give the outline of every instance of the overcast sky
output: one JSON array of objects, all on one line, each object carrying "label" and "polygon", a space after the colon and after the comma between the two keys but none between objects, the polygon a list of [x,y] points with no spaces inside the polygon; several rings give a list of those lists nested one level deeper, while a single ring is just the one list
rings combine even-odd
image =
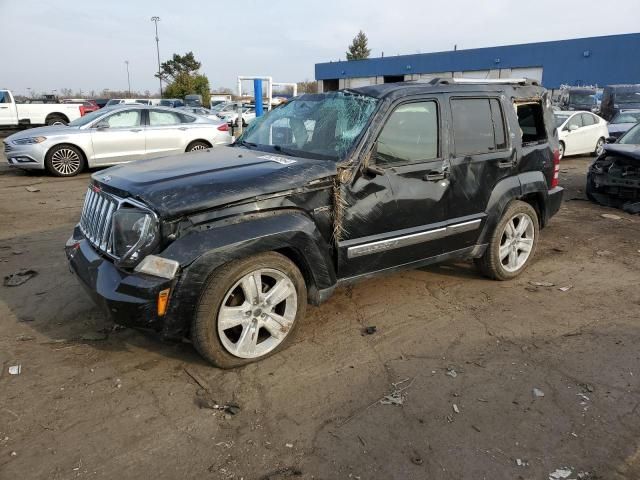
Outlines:
[{"label": "overcast sky", "polygon": [[294,82],[314,78],[314,63],[345,58],[346,48],[360,28],[366,32],[374,56],[450,50],[456,43],[459,49],[635,32],[639,31],[640,0],[581,0],[577,2],[550,0],[527,2],[516,0],[452,0],[437,2],[421,0],[325,0],[318,1],[248,0],[240,2],[173,0],[0,0],[0,46],[0,87],[26,94],[28,86],[39,93],[65,88],[100,91],[104,88],[123,90],[127,88],[125,59],[130,61],[131,85],[133,90],[157,92],[159,82],[152,76],[157,69],[154,26],[150,19],[154,14],[160,17],[159,29],[161,61],[175,53],[194,52],[213,88],[224,86],[235,88],[237,75],[271,75],[275,81]]}]

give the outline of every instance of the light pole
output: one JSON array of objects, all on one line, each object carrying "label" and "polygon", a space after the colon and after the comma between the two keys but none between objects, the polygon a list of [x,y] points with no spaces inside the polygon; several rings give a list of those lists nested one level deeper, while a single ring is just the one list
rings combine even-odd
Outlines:
[{"label": "light pole", "polygon": [[154,16],[150,18],[155,24],[155,37],[157,49],[158,74],[159,79],[160,91],[160,95],[162,98],[162,85],[160,60],[159,49],[158,25],[159,20],[160,22],[160,17],[156,16]]},{"label": "light pole", "polygon": [[128,93],[129,99],[131,96],[131,88],[130,83],[129,66],[129,62],[130,61],[126,60],[124,62],[126,65],[127,72],[128,88]]}]

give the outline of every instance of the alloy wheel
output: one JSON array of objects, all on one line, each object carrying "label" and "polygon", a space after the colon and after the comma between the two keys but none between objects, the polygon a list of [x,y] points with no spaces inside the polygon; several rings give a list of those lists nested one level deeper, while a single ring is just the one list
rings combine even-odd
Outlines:
[{"label": "alloy wheel", "polygon": [[258,358],[270,352],[282,343],[296,320],[297,306],[297,293],[293,282],[285,273],[274,269],[259,269],[245,275],[228,290],[220,307],[217,318],[218,334],[222,344],[229,353],[239,358]]},{"label": "alloy wheel", "polygon": [[535,231],[533,220],[527,215],[523,213],[518,213],[507,222],[503,231],[499,248],[499,258],[503,268],[508,272],[512,273],[522,268],[528,259],[533,248]]},{"label": "alloy wheel", "polygon": [[208,148],[203,144],[195,144],[190,150],[191,151],[193,151],[204,150]]},{"label": "alloy wheel", "polygon": [[81,159],[77,152],[68,148],[60,148],[53,153],[51,157],[51,166],[56,172],[62,175],[70,175],[75,173],[80,169],[81,163]]},{"label": "alloy wheel", "polygon": [[605,143],[603,139],[601,137],[596,144],[595,152],[597,156],[599,156],[603,153],[604,149],[604,145]]}]

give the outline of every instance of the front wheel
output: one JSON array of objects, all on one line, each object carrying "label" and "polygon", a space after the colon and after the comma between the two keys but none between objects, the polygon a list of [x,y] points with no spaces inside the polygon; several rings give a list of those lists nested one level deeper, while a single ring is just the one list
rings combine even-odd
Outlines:
[{"label": "front wheel", "polygon": [[55,176],[66,177],[74,176],[81,172],[84,167],[84,157],[82,153],[77,147],[70,145],[59,145],[50,149],[45,158],[45,166],[48,171]]},{"label": "front wheel", "polygon": [[529,264],[535,253],[539,232],[538,216],[534,208],[527,203],[517,200],[510,203],[491,236],[487,249],[482,257],[475,260],[476,265],[485,276],[498,280],[506,280],[514,278],[524,271]]},{"label": "front wheel", "polygon": [[203,141],[192,141],[187,147],[186,152],[190,152],[202,150],[206,150],[212,146]]},{"label": "front wheel", "polygon": [[564,157],[565,151],[565,145],[563,141],[559,142],[559,159],[561,159]]},{"label": "front wheel", "polygon": [[307,293],[305,281],[299,269],[286,257],[274,252],[268,252],[230,263],[214,271],[210,276],[201,295],[191,329],[191,335],[194,346],[202,356],[216,366],[223,368],[237,367],[265,358],[282,349],[292,341],[296,327],[305,313]]}]

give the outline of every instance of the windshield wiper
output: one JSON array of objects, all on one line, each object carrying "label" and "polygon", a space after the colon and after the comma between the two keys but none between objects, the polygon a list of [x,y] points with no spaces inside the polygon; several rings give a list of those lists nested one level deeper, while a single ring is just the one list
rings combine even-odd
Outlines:
[{"label": "windshield wiper", "polygon": [[293,153],[293,151],[287,149],[282,147],[279,145],[273,145],[274,150],[275,150],[283,154],[291,156],[296,156],[299,154],[297,153]]},{"label": "windshield wiper", "polygon": [[239,140],[235,142],[234,145],[238,145],[247,147],[248,148],[253,148],[257,147],[257,144],[252,142],[250,142],[243,140]]}]

